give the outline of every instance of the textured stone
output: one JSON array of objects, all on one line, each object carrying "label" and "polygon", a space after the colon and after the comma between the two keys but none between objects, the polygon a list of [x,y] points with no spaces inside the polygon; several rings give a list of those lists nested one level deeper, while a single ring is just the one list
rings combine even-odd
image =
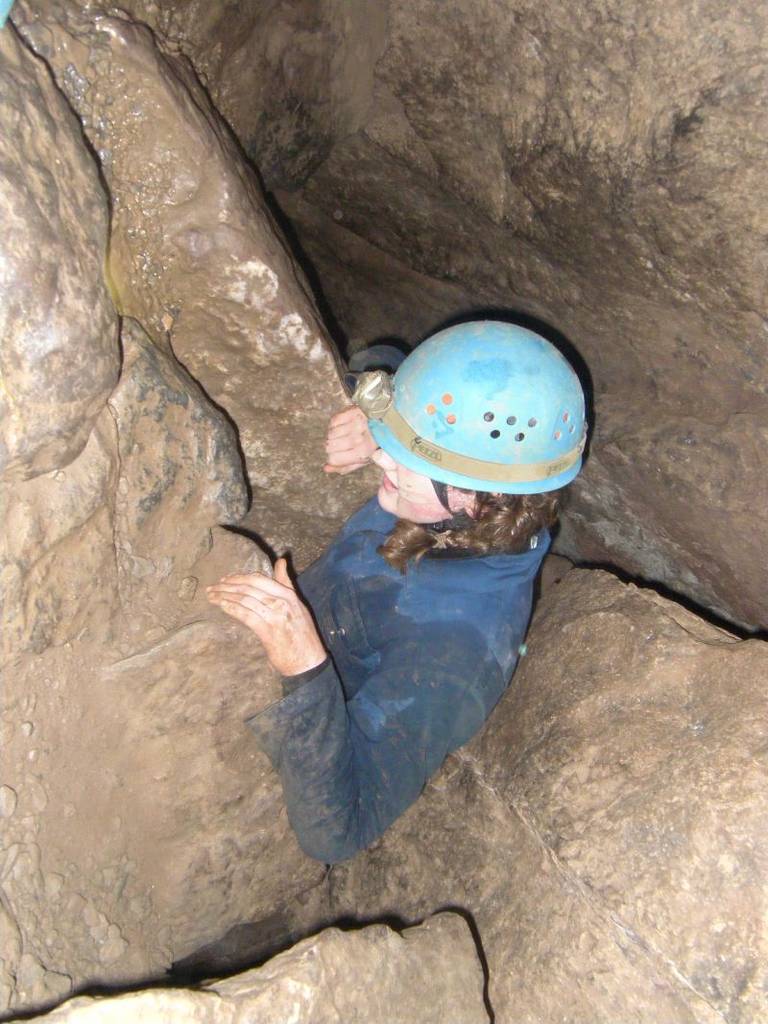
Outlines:
[{"label": "textured stone", "polygon": [[168,47],[189,55],[221,114],[234,126],[269,188],[278,183],[299,185],[324,161],[334,142],[364,126],[372,99],[375,64],[386,42],[387,4],[376,0],[315,0],[311,3],[281,0],[268,4],[231,5],[213,0],[171,0],[160,5],[150,0],[129,0],[121,6],[152,27]]},{"label": "textured stone", "polygon": [[[36,424],[18,443],[3,523],[4,640],[12,671],[0,711],[3,822],[0,850],[0,1008],[23,1012],[59,1001],[70,989],[151,979],[221,936],[252,925],[260,950],[334,918],[418,920],[442,907],[459,907],[474,919],[489,967],[489,993],[497,1021],[577,1024],[750,1022],[765,1018],[765,644],[738,641],[673,605],[600,574],[570,573],[547,591],[514,687],[478,741],[452,759],[418,803],[371,851],[329,872],[301,855],[285,819],[277,782],[241,722],[279,693],[256,640],[206,605],[203,587],[227,569],[267,567],[260,549],[214,524],[238,518],[244,495],[233,429],[195,383],[196,379],[237,425],[255,497],[250,522],[265,539],[307,561],[369,485],[322,477],[324,419],[341,400],[333,357],[307,291],[275,230],[256,179],[178,49],[189,52],[271,185],[299,189],[288,203],[356,346],[368,332],[416,338],[456,312],[514,307],[563,329],[591,367],[598,421],[590,460],[560,540],[562,550],[592,562],[613,559],[744,622],[765,622],[763,436],[765,432],[764,287],[764,13],[743,2],[634,10],[625,0],[579,6],[447,2],[230,5],[126,3],[163,38],[99,3],[17,0],[12,17],[79,113],[113,203],[109,274],[126,323],[122,380],[97,367],[115,332],[83,329],[83,311],[101,318],[104,209],[101,188],[59,95],[9,29],[0,38],[39,132],[29,168],[51,165],[59,127],[73,153],[66,174],[82,186],[65,219],[94,227],[82,247],[82,301],[64,364],[88,385],[76,408],[47,400],[43,375]],[[333,959],[299,953],[311,1019],[326,1011],[321,980],[332,978],[335,1013],[355,1020],[334,965],[361,965],[348,934],[332,933]],[[443,947],[425,969],[397,976],[412,1019],[474,1020],[454,995],[452,1011],[435,996],[434,978],[460,954]],[[209,1013],[211,991],[190,995],[165,991],[122,997],[132,1016]],[[30,202],[48,203],[48,177],[8,175]],[[51,299],[24,249],[19,265],[39,310]],[[482,984],[474,966],[450,969],[463,995]],[[286,1019],[275,992],[257,996]],[[403,942],[379,928],[379,946]]]},{"label": "textured stone", "polygon": [[445,913],[436,916],[419,927],[408,929],[400,935],[381,924],[354,931],[327,930],[278,956],[261,968],[193,990],[156,989],[106,999],[78,998],[43,1018],[53,1024],[97,1022],[161,1021],[232,1022],[257,1020],[263,1024],[366,1024],[480,1024],[489,1020],[483,1001],[483,976],[470,930],[459,916]]},{"label": "textured stone", "polygon": [[389,914],[413,921],[448,903],[473,915],[488,963],[490,1000],[499,1024],[516,1021],[604,1024],[627,1021],[678,1023],[762,1020],[766,1015],[768,861],[765,746],[768,645],[759,641],[739,641],[666,600],[599,572],[572,571],[543,597],[514,686],[497,709],[483,734],[449,762],[421,799],[370,851],[332,871],[332,912],[366,918]]},{"label": "textured stone", "polygon": [[118,602],[114,539],[113,496],[117,474],[117,457],[114,447],[114,424],[106,408],[100,415],[83,451],[64,468],[4,487],[2,522],[0,526],[0,589],[2,596],[2,660],[7,663],[23,652],[39,653],[52,644],[63,644],[87,633],[95,639],[106,635]]},{"label": "textured stone", "polygon": [[320,544],[307,545],[305,525],[307,482],[328,529],[371,493],[371,481],[364,474],[352,485],[322,473],[324,428],[331,413],[345,404],[337,370],[337,357],[318,318],[306,283],[278,235],[255,174],[197,81],[187,61],[161,53],[150,31],[126,18],[105,16],[97,6],[29,2],[21,4],[17,15],[28,39],[52,65],[60,84],[79,113],[94,149],[98,151],[113,203],[110,269],[122,311],[136,317],[159,345],[170,344],[177,358],[237,425],[255,502],[249,523],[273,545],[300,545],[299,562],[318,552]]},{"label": "textured stone", "polygon": [[[309,559],[355,499],[355,491],[322,475],[324,419],[341,394],[332,354],[320,337],[315,315],[266,211],[255,179],[183,62],[166,62],[146,29],[72,5],[44,5],[48,24],[23,3],[13,10],[61,75],[59,83],[84,117],[113,203],[113,233],[107,254],[103,195],[92,156],[44,66],[4,29],[8,80],[32,68],[38,89],[25,94],[30,124],[40,124],[37,163],[55,164],[59,138],[71,182],[61,181],[62,245],[69,246],[84,286],[66,350],[75,377],[101,381],[102,390],[69,406],[38,371],[27,374],[50,427],[60,413],[69,441],[24,449],[25,468],[4,492],[0,569],[3,592],[3,652],[7,663],[0,701],[0,783],[4,815],[0,857],[2,955],[0,1012],[45,1008],[82,986],[137,982],[158,976],[205,944],[247,920],[274,920],[280,907],[311,894],[324,878],[323,867],[303,856],[287,824],[277,779],[253,747],[243,719],[279,696],[278,682],[254,637],[205,601],[205,586],[229,571],[269,570],[267,555],[244,536],[217,527],[240,519],[248,501],[236,426],[190,376],[221,384],[246,380],[236,404],[242,436],[267,437],[259,458],[265,477],[260,503],[281,549],[295,530]],[[114,387],[120,349],[101,321],[114,324],[100,272],[105,263],[122,306],[143,321],[123,317],[121,376]],[[174,261],[175,232],[201,229],[197,262]],[[53,202],[48,178],[15,176],[41,204]],[[28,301],[42,309],[50,299],[45,278],[27,277]],[[305,475],[312,467],[325,504],[307,511]],[[112,378],[100,377],[105,337],[112,348]],[[70,275],[69,252],[61,252],[62,282]],[[100,340],[82,326],[86,309]],[[78,191],[76,204],[64,190],[70,184]],[[229,346],[217,350],[218,331]]]},{"label": "textured stone", "polygon": [[[302,855],[285,817],[279,785],[265,760],[256,754],[243,719],[278,696],[279,686],[256,639],[206,603],[204,588],[227,570],[264,569],[266,557],[243,536],[216,530],[212,547],[190,570],[199,583],[196,594],[176,609],[170,601],[155,608],[155,624],[138,637],[128,621],[110,645],[89,643],[87,637],[15,663],[12,688],[5,694],[2,782],[18,793],[16,812],[4,822],[0,865],[5,904],[28,953],[41,967],[9,992],[7,1006],[25,1010],[59,1001],[47,974],[68,975],[73,986],[136,981],[161,975],[171,964],[244,919],[258,919],[323,880],[323,867]],[[34,723],[31,733],[20,727],[24,721]],[[143,616],[138,595],[135,616]]]},{"label": "textured stone", "polygon": [[92,160],[82,143],[79,125],[55,86],[47,68],[20,44],[12,25],[0,34],[0,216],[3,226],[0,242],[0,285],[4,297],[0,309],[0,371],[4,380],[0,404],[0,472],[6,478],[30,478],[67,465],[82,451],[119,372],[116,317],[101,273],[107,228],[107,203]]},{"label": "textured stone", "polygon": [[[732,620],[755,627],[768,624],[767,594],[761,571],[766,512],[762,441],[768,410],[766,269],[765,254],[768,126],[766,122],[768,13],[749,1],[694,0],[682,5],[591,0],[584,4],[450,0],[389,0],[385,24],[356,27],[343,22],[343,5],[292,5],[292,33],[280,14],[268,47],[257,15],[230,36],[223,6],[207,16],[212,52],[180,3],[172,18],[178,42],[206,72],[235,126],[293,221],[300,243],[313,259],[326,299],[354,346],[383,334],[414,342],[449,318],[472,311],[532,315],[569,338],[590,368],[597,432],[560,549],[570,557],[620,565],[633,574],[657,581]],[[334,83],[345,80],[334,64],[343,47],[363,38],[369,71],[357,77],[357,116],[338,131],[322,112]],[[254,90],[225,59],[251,48],[288,72],[270,77],[270,90]],[[324,94],[317,85],[324,54],[329,82]]]},{"label": "textured stone", "polygon": [[4,534],[24,599],[8,601],[7,612],[31,616],[29,643],[19,643],[3,699],[2,783],[19,797],[11,817],[4,822],[2,884],[11,935],[19,935],[18,947],[9,946],[2,1005],[23,1010],[56,1002],[78,985],[150,978],[240,920],[246,906],[250,917],[269,916],[277,905],[320,882],[322,869],[301,854],[282,811],[279,787],[265,762],[257,761],[242,719],[277,696],[277,684],[255,639],[207,605],[204,588],[227,571],[266,569],[267,557],[243,536],[211,528],[243,512],[245,493],[234,431],[169,354],[157,350],[135,324],[125,323],[123,375],[84,452],[66,468],[13,486]]},{"label": "textured stone", "polygon": [[124,363],[120,383],[109,402],[117,433],[119,461],[115,514],[115,540],[120,597],[124,604],[133,603],[142,610],[132,623],[137,633],[152,625],[163,603],[178,606],[179,589],[195,561],[211,547],[210,528],[212,523],[232,524],[243,518],[248,502],[236,432],[173,357],[158,350],[135,322],[125,319],[122,332]]}]

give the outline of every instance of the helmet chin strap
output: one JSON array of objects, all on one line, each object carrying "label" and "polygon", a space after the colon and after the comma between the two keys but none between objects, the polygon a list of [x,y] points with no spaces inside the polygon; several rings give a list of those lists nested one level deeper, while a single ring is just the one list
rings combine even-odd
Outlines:
[{"label": "helmet chin strap", "polygon": [[429,524],[425,524],[426,528],[436,533],[442,533],[448,530],[458,528],[465,527],[471,524],[472,520],[463,510],[455,514],[450,507],[448,493],[448,485],[442,482],[430,479],[437,498],[442,507],[450,514],[451,518]]}]

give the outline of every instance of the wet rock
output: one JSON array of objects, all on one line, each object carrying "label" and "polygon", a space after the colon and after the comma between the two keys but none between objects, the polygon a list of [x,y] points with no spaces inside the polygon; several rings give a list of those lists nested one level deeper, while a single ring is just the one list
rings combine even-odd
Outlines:
[{"label": "wet rock", "polygon": [[768,14],[750,2],[638,9],[624,0],[570,7],[557,3],[480,4],[459,0],[390,0],[386,24],[372,23],[366,35],[367,75],[358,76],[358,115],[337,132],[322,119],[316,69],[325,57],[331,84],[347,81],[337,39],[357,39],[343,4],[324,4],[301,17],[294,4],[291,34],[280,25],[271,36],[272,61],[293,73],[270,78],[269,99],[260,97],[225,59],[243,51],[267,52],[268,25],[229,27],[224,7],[207,16],[214,48],[206,55],[202,32],[181,9],[172,18],[176,41],[207,74],[242,139],[262,166],[315,266],[331,308],[356,347],[367,337],[398,336],[411,343],[459,313],[512,311],[540,319],[569,338],[590,368],[598,427],[561,550],[571,558],[613,563],[683,594],[736,622],[759,627],[768,624],[768,601],[759,570],[768,523],[763,482],[763,426],[768,419],[765,269],[766,118]]},{"label": "wet rock", "polygon": [[[28,480],[15,477],[4,496],[0,558],[3,616],[4,683],[0,695],[3,836],[0,848],[3,953],[0,974],[0,1012],[27,1012],[54,1004],[71,988],[147,980],[242,922],[270,918],[278,907],[320,886],[325,869],[302,855],[285,818],[278,781],[255,750],[243,720],[278,696],[279,684],[254,636],[207,603],[204,588],[229,571],[270,571],[265,552],[244,536],[219,528],[241,518],[248,497],[235,425],[190,375],[194,349],[202,354],[193,376],[222,386],[241,378],[241,425],[268,440],[259,456],[268,475],[260,500],[282,549],[295,529],[310,557],[353,498],[321,473],[324,419],[340,393],[332,354],[320,336],[314,312],[272,226],[255,179],[183,62],[166,62],[147,31],[122,18],[100,20],[97,8],[52,3],[37,21],[29,3],[13,10],[60,75],[59,84],[81,111],[112,193],[114,230],[107,262],[104,203],[93,163],[88,181],[68,165],[81,205],[61,198],[62,216],[85,225],[94,201],[92,255],[81,253],[66,233],[87,284],[79,310],[100,321],[104,263],[123,307],[139,313],[144,326],[123,317],[123,372],[87,404],[54,403],[79,440],[59,449],[52,467],[30,454]],[[51,82],[29,99],[30,120],[48,131],[44,156],[53,165],[58,131],[67,157],[74,121]],[[98,377],[103,348],[75,316],[71,365],[83,381]],[[28,67],[45,82],[45,66],[19,45],[9,27],[0,39],[9,51],[7,68]],[[326,500],[321,513],[306,510],[306,473],[310,460]],[[46,282],[29,278],[29,302],[46,305]],[[32,196],[48,203],[47,180],[27,176]],[[177,231],[189,244],[181,261],[176,255]],[[91,160],[85,141],[75,135],[81,161]]]},{"label": "wet rock", "polygon": [[107,636],[117,605],[117,578],[114,547],[113,497],[117,474],[117,456],[114,443],[114,424],[107,409],[103,410],[89,436],[84,450],[65,467],[4,488],[4,514],[0,530],[0,587],[2,591],[2,658],[7,662],[25,652],[40,653],[52,644],[61,645],[87,633],[94,638]]},{"label": "wet rock", "polygon": [[[35,695],[35,733],[29,737],[16,728],[3,746],[3,781],[19,793],[19,808],[5,823],[0,866],[4,896],[27,953],[48,973],[68,975],[74,986],[131,983],[162,975],[172,964],[243,921],[268,917],[276,907],[322,883],[324,868],[301,853],[286,819],[278,781],[253,746],[244,719],[279,696],[279,684],[255,638],[206,602],[204,588],[228,570],[266,569],[267,558],[250,540],[224,530],[214,530],[212,548],[192,565],[199,591],[185,603],[157,602],[154,626],[139,633],[128,623],[110,645],[81,642],[54,648],[15,664],[13,690],[5,695],[9,717],[19,705],[18,691]],[[23,989],[12,985],[5,1005],[20,1011],[50,1005],[61,998],[38,970]],[[137,620],[143,616],[139,591],[133,606]],[[37,758],[28,761],[33,742]]]},{"label": "wet rock", "polygon": [[[177,590],[192,564],[211,547],[210,526],[239,520],[248,504],[236,432],[174,359],[154,347],[137,325],[125,319],[122,333],[125,361],[121,377],[82,454],[65,468],[10,487],[0,541],[3,586],[5,591],[3,644],[7,657],[23,649],[38,653],[51,643],[60,644],[87,633],[91,638],[118,633],[127,625],[134,633],[156,625],[158,611],[169,622],[179,615]],[[119,625],[118,603],[133,610]]]},{"label": "wet rock", "polygon": [[246,1019],[277,1024],[290,1020],[300,1024],[410,1024],[416,1020],[423,1024],[481,1024],[490,1020],[483,1004],[483,975],[469,928],[457,914],[439,914],[418,928],[407,929],[400,935],[381,924],[348,933],[331,928],[279,955],[260,968],[192,990],[153,990],[106,999],[78,998],[65,1005],[44,1019],[54,1023],[92,1020],[95,1012],[101,1022],[124,1022],[140,1019],[215,1022]]},{"label": "wet rock", "polygon": [[449,762],[415,807],[371,850],[332,872],[333,911],[361,917],[394,913],[412,921],[449,902],[473,914],[488,962],[490,1000],[500,1024],[518,1020],[685,1022],[756,1021],[766,1016],[768,846],[766,842],[766,766],[760,754],[766,740],[765,678],[768,646],[760,641],[739,641],[669,601],[598,572],[573,571],[544,595],[529,638],[528,654],[483,734]]},{"label": "wet rock", "polygon": [[317,553],[325,536],[308,546],[303,521],[308,483],[328,529],[372,492],[365,474],[351,484],[323,474],[325,425],[331,413],[344,405],[334,350],[318,318],[307,285],[278,234],[257,179],[233,137],[203,91],[187,61],[162,53],[147,27],[90,7],[29,1],[20,6],[17,19],[30,43],[50,62],[59,83],[79,113],[93,147],[99,154],[113,204],[110,268],[122,310],[138,319],[159,346],[169,345],[184,366],[237,425],[254,497],[253,527],[272,544],[302,546],[300,562]]},{"label": "wet rock", "polygon": [[766,622],[762,610],[764,578],[758,551],[764,534],[762,504],[755,469],[768,438],[768,420],[763,413],[737,412],[730,415],[724,409],[707,422],[694,416],[652,415],[643,423],[614,412],[598,425],[587,470],[574,484],[574,499],[558,542],[558,549],[578,559],[598,564],[616,561],[633,574],[655,580],[728,618],[749,626]]},{"label": "wet rock", "polygon": [[358,0],[353,4],[330,0],[308,6],[282,0],[267,7],[251,4],[235,7],[217,0],[187,0],[159,5],[150,0],[129,0],[122,6],[138,20],[150,25],[166,45],[189,56],[220,112],[235,129],[270,190],[277,184],[298,186],[323,162],[335,142],[363,126],[371,103],[374,80],[373,70],[386,42],[387,6],[375,0]]},{"label": "wet rock", "polygon": [[68,465],[82,452],[120,370],[116,317],[101,273],[107,230],[107,203],[93,162],[83,144],[80,127],[45,67],[21,45],[11,24],[0,35],[0,215],[3,225],[0,249],[3,300],[0,315],[0,368],[4,380],[0,403],[0,471],[5,479],[28,479]]},{"label": "wet rock", "polygon": [[124,363],[121,381],[108,402],[116,427],[119,462],[115,514],[115,543],[121,601],[142,607],[142,615],[135,624],[137,631],[150,627],[163,603],[177,605],[178,590],[194,562],[211,548],[210,526],[214,523],[236,523],[247,510],[248,499],[236,432],[174,358],[157,349],[135,322],[125,318],[122,330]]}]

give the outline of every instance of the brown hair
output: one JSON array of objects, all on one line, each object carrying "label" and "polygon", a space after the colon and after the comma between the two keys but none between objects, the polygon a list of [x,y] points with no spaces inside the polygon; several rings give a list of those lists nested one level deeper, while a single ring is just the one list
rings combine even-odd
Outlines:
[{"label": "brown hair", "polygon": [[439,532],[406,520],[398,520],[385,542],[378,551],[390,565],[404,573],[410,561],[417,562],[432,549],[452,549],[461,550],[480,555],[520,552],[528,546],[531,538],[544,527],[551,527],[556,522],[562,490],[529,495],[495,494],[487,492],[476,492],[477,503],[474,518],[462,515],[456,517],[456,526]]}]

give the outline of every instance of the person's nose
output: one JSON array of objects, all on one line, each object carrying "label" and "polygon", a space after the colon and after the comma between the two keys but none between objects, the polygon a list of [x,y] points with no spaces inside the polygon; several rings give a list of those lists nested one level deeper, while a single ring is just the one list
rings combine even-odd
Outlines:
[{"label": "person's nose", "polygon": [[374,463],[385,471],[392,472],[397,468],[397,464],[391,456],[379,448],[372,454],[371,459]]}]

